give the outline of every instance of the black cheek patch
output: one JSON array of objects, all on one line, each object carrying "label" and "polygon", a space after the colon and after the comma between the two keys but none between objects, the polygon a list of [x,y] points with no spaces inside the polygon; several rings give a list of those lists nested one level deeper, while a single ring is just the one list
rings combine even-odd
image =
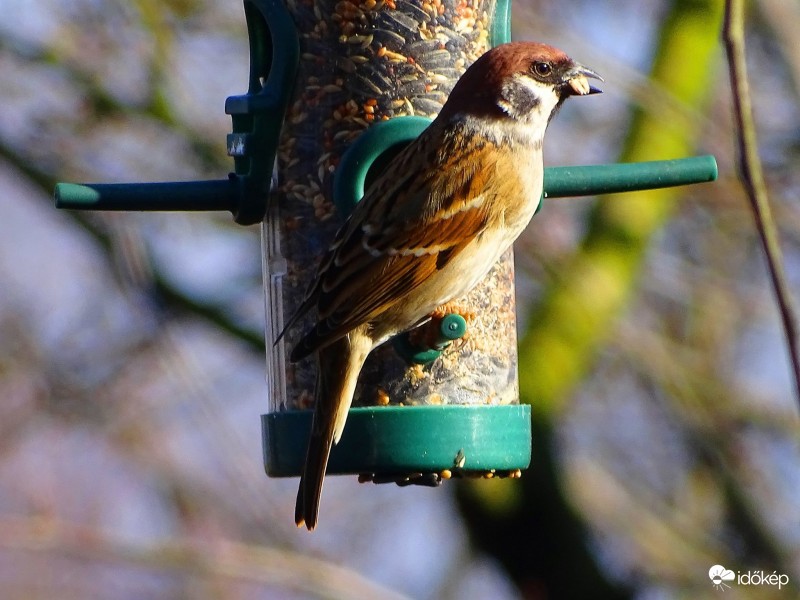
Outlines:
[{"label": "black cheek patch", "polygon": [[538,95],[532,90],[523,84],[518,82],[514,82],[505,89],[505,100],[520,114],[525,114],[529,113],[539,106],[541,101]]}]

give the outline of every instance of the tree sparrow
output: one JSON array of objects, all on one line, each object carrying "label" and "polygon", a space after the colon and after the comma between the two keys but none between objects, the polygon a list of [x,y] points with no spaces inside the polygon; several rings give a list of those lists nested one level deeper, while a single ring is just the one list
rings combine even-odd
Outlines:
[{"label": "tree sparrow", "polygon": [[290,357],[294,362],[316,352],[318,364],[316,402],[306,460],[299,487],[295,516],[296,524],[313,530],[317,524],[320,498],[331,446],[341,438],[362,365],[372,350],[394,336],[421,324],[433,310],[474,288],[528,224],[541,200],[543,180],[542,142],[547,125],[568,96],[600,92],[588,83],[587,78],[601,79],[595,72],[571,60],[563,51],[541,43],[517,42],[500,45],[481,56],[460,78],[435,121],[391,162],[338,232],[321,263],[316,279],[286,329],[314,306],[318,319],[293,350]]}]

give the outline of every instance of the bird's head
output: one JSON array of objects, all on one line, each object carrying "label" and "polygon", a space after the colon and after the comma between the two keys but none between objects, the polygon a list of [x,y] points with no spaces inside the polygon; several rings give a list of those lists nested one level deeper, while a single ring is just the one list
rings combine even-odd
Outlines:
[{"label": "bird's head", "polygon": [[541,141],[548,123],[567,97],[593,94],[602,91],[589,84],[588,78],[603,80],[598,74],[571,59],[563,52],[546,44],[530,42],[514,42],[501,45],[490,50],[473,63],[456,84],[440,114],[440,119],[468,121],[483,127],[493,127],[498,135],[502,131],[513,132],[514,136]]}]

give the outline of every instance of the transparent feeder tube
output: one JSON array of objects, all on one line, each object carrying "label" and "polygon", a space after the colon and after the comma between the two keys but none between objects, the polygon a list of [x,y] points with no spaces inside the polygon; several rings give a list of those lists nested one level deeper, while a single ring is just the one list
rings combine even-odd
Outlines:
[{"label": "transparent feeder tube", "polygon": [[286,262],[281,253],[278,222],[276,218],[277,210],[275,206],[268,208],[262,226],[262,268],[265,297],[265,317],[266,373],[268,388],[269,412],[279,412],[286,409],[287,387],[287,357],[281,342],[274,344],[284,327],[283,279],[286,273]]},{"label": "transparent feeder tube", "polygon": [[[317,1],[313,5],[289,2],[288,8],[299,32],[301,57],[295,88],[283,128],[277,156],[277,184],[270,195],[268,213],[263,226],[263,243],[267,325],[268,373],[271,411],[306,409],[312,407],[317,365],[312,356],[294,364],[287,358],[295,344],[314,323],[313,311],[291,328],[277,345],[272,346],[287,319],[293,315],[316,273],[318,263],[344,219],[332,202],[333,181],[339,161],[350,145],[373,123],[408,115],[435,117],[461,74],[490,47],[495,0],[450,0],[416,3],[405,0]],[[362,370],[353,406],[476,405],[518,403],[513,258],[509,251],[475,290],[455,302],[468,321],[467,335],[447,346],[436,360],[422,365],[408,361],[390,341],[374,351]]]}]

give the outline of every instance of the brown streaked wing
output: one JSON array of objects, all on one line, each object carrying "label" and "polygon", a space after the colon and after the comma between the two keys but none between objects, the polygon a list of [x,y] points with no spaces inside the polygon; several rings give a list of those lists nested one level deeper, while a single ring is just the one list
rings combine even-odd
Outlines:
[{"label": "brown streaked wing", "polygon": [[[318,323],[304,338],[295,350],[298,359],[344,335],[350,330],[372,319],[406,297],[431,275],[445,266],[485,228],[490,218],[489,209],[492,199],[485,196],[485,186],[494,167],[490,148],[484,144],[476,144],[469,148],[442,148],[438,155],[439,168],[431,170],[432,176],[414,185],[401,175],[392,181],[393,167],[372,187],[368,195],[357,208],[323,263],[324,267],[311,293],[315,298],[318,311]],[[403,152],[398,158],[409,166],[407,153]],[[394,194],[381,196],[388,187]],[[416,143],[405,149],[412,152]]]},{"label": "brown streaked wing", "polygon": [[[390,255],[386,253],[374,258],[366,252],[362,253],[372,259],[361,269],[351,270],[346,278],[337,277],[336,284],[326,292],[323,285],[317,298],[318,323],[299,344],[304,349],[295,356],[301,358],[341,337],[354,328],[374,318],[409,295],[423,282],[451,261],[475,236],[454,240],[440,251],[420,256],[409,254]],[[482,230],[487,220],[477,215],[470,215],[478,218],[470,219],[477,228],[476,234]],[[334,269],[335,273],[328,271],[326,275],[341,276],[340,269]],[[460,213],[458,217],[467,221],[467,213]]]}]

